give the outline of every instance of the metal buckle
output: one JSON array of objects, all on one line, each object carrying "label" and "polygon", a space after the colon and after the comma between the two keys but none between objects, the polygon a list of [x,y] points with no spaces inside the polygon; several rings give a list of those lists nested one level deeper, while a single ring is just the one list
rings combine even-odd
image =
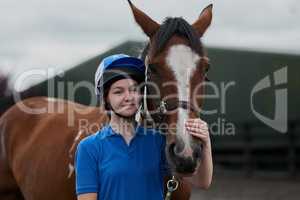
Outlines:
[{"label": "metal buckle", "polygon": [[172,176],[172,179],[168,180],[167,185],[167,187],[168,191],[172,192],[176,190],[178,187],[179,182],[175,179],[175,176]]},{"label": "metal buckle", "polygon": [[174,192],[178,187],[179,183],[175,178],[175,176],[172,176],[172,179],[168,180],[167,185],[167,189],[168,191],[166,195],[165,200],[170,200],[171,198],[172,192]]},{"label": "metal buckle", "polygon": [[166,102],[165,101],[161,101],[160,103],[160,107],[159,108],[161,113],[165,114],[167,111],[166,106]]}]

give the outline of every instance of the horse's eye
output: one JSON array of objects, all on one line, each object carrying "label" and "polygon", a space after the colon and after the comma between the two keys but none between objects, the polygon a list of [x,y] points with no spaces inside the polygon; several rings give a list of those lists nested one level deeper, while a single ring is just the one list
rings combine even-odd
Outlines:
[{"label": "horse's eye", "polygon": [[207,73],[209,70],[211,65],[208,61],[205,71]]},{"label": "horse's eye", "polygon": [[149,64],[148,63],[149,71],[152,71],[150,72],[156,74],[157,72],[157,65],[153,63]]},{"label": "horse's eye", "polygon": [[207,65],[205,69],[204,75],[205,77],[205,81],[210,82],[210,80],[206,77],[209,75],[207,75],[210,68],[210,63],[207,63]]},{"label": "horse's eye", "polygon": [[151,69],[155,69],[156,68],[156,64],[152,63],[148,64],[148,67]]}]

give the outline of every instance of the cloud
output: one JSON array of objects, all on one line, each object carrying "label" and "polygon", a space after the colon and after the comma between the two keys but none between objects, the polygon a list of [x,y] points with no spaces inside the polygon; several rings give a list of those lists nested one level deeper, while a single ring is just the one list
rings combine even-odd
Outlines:
[{"label": "cloud", "polygon": [[[80,62],[87,58],[98,54],[111,46],[115,45],[126,39],[147,39],[135,23],[126,0],[112,0],[108,1],[98,0],[88,0],[84,1],[74,0],[29,0],[21,2],[16,0],[3,0],[0,4],[1,8],[0,19],[1,28],[0,39],[0,69],[15,73],[31,68],[46,68],[50,66],[59,66],[66,68]],[[202,9],[210,3],[214,3],[214,11],[213,23],[203,39],[206,45],[241,48],[245,49],[249,48],[270,51],[295,53],[300,54],[300,24],[298,20],[300,16],[300,3],[296,0],[279,1],[275,0],[248,0],[244,1],[234,0],[219,1],[199,0],[180,1],[168,0],[145,0],[141,1],[133,0],[134,4],[144,11],[155,20],[161,23],[166,16],[182,16],[191,23],[196,20]]]}]

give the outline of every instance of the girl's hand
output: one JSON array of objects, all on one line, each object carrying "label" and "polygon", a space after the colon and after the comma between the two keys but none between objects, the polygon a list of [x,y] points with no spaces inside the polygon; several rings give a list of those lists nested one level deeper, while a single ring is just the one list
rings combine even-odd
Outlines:
[{"label": "girl's hand", "polygon": [[210,140],[208,127],[207,123],[199,118],[190,118],[185,122],[185,126],[188,133],[196,137],[196,138],[201,140],[204,146],[209,146],[210,144]]}]

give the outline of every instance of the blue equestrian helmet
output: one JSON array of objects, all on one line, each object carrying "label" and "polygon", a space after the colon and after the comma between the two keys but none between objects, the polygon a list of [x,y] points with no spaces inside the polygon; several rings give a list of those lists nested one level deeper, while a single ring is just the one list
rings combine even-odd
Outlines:
[{"label": "blue equestrian helmet", "polygon": [[144,63],[141,59],[134,57],[129,56],[125,54],[116,54],[104,58],[101,62],[95,74],[95,92],[97,96],[100,103],[102,103],[105,90],[109,88],[111,84],[118,80],[126,78],[130,78],[138,82],[138,84],[144,82],[145,78],[145,67]]}]

